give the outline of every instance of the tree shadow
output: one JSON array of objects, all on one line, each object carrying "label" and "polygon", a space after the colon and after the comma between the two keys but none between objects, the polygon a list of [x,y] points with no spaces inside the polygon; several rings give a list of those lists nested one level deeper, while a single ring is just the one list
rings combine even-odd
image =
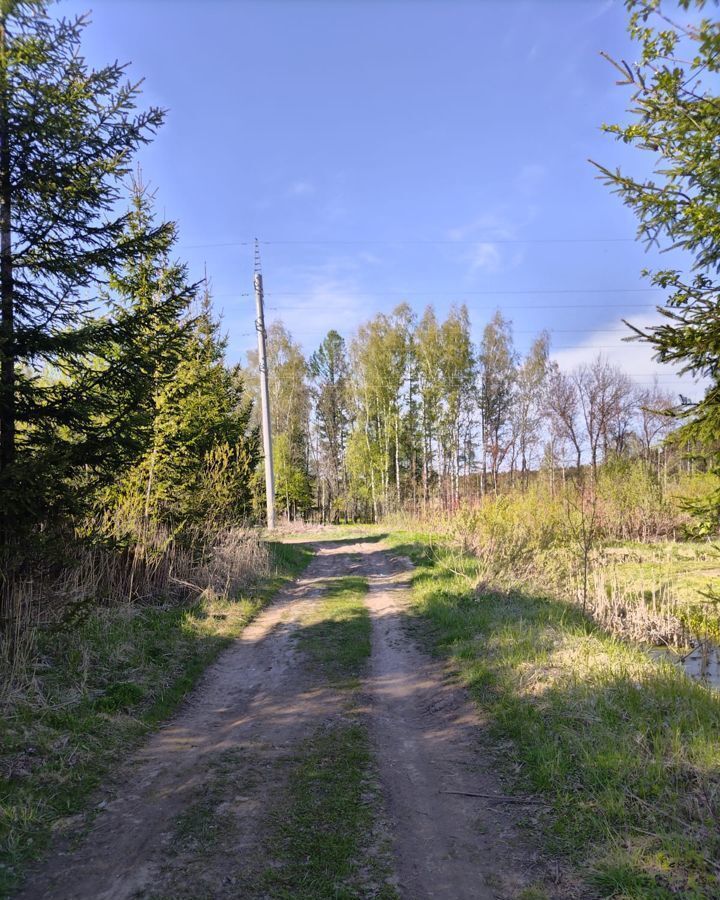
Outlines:
[{"label": "tree shadow", "polygon": [[720,694],[691,680],[669,663],[656,663],[639,647],[622,642],[603,632],[574,605],[527,592],[477,592],[472,583],[439,564],[421,543],[411,542],[393,548],[418,564],[413,580],[417,595],[409,620],[419,620],[424,641],[451,661],[479,707],[488,717],[488,731],[495,740],[512,741],[511,763],[520,770],[513,776],[519,789],[548,797],[554,806],[554,820],[546,839],[551,850],[568,856],[594,870],[590,879],[601,894],[670,898],[698,883],[701,896],[720,896],[716,861],[720,856]]}]

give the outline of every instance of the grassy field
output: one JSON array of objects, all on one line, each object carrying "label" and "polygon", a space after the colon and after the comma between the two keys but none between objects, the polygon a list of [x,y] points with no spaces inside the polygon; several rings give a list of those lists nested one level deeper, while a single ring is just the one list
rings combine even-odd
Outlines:
[{"label": "grassy field", "polygon": [[125,756],[153,726],[169,716],[206,668],[283,585],[300,574],[313,555],[305,546],[271,544],[271,575],[261,578],[243,597],[206,599],[184,606],[125,605],[90,609],[85,619],[43,633],[40,638],[40,664],[31,683],[8,698],[0,716],[0,897],[6,894],[17,881],[24,865],[45,847],[53,831],[79,820],[91,793],[112,770],[114,763]]},{"label": "grassy field", "polygon": [[449,657],[485,714],[500,746],[508,745],[518,788],[547,798],[553,812],[543,834],[548,849],[565,857],[579,874],[590,896],[660,900],[681,897],[691,900],[708,900],[720,896],[720,696],[687,678],[671,664],[652,662],[642,649],[619,641],[593,625],[576,606],[517,589],[499,593],[478,585],[478,560],[434,546],[430,553],[427,536],[397,532],[390,538],[396,551],[410,557],[417,567],[413,577],[414,612],[432,649]]},{"label": "grassy field", "polygon": [[629,543],[608,547],[603,551],[602,562],[608,582],[615,581],[620,589],[632,596],[651,598],[654,594],[660,602],[671,606],[692,633],[702,636],[707,634],[716,641],[720,640],[720,605],[705,596],[716,590],[720,573],[720,550],[716,545],[705,542],[669,542],[647,543]]}]

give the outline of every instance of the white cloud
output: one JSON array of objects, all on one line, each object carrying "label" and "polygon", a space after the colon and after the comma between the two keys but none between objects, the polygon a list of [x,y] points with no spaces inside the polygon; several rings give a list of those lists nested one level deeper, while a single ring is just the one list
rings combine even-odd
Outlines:
[{"label": "white cloud", "polygon": [[295,182],[290,186],[289,193],[293,196],[306,196],[315,193],[315,187],[311,182],[300,180]]},{"label": "white cloud", "polygon": [[281,319],[295,339],[299,341],[307,352],[313,352],[328,331],[332,329],[337,330],[347,338],[358,325],[372,315],[371,298],[365,295],[349,280],[329,278],[318,278],[310,283],[300,296],[278,297],[269,301],[269,316],[273,319]]},{"label": "white cloud", "polygon": [[464,245],[458,258],[468,266],[467,274],[472,279],[478,272],[493,273],[514,267],[520,262],[516,250],[509,255],[502,246],[502,242],[512,240],[517,231],[510,220],[499,213],[489,212],[481,215],[467,224],[451,228],[447,233],[449,240]]},{"label": "white cloud", "polygon": [[[565,372],[577,366],[594,360],[599,354],[631,376],[634,383],[640,386],[650,386],[656,376],[661,387],[673,393],[681,393],[695,400],[704,395],[706,380],[695,380],[689,375],[679,375],[676,367],[658,362],[654,357],[654,351],[651,345],[642,341],[625,341],[632,333],[626,325],[614,322],[600,327],[574,346],[551,351],[551,356]],[[639,327],[646,328],[659,323],[662,319],[659,314],[655,313],[632,323]],[[551,335],[552,340],[558,340],[561,335]]]},{"label": "white cloud", "polygon": [[504,240],[511,239],[515,234],[515,228],[509,219],[498,213],[487,212],[482,214],[468,223],[449,229],[447,233],[449,240],[458,242],[476,238],[480,240]]},{"label": "white cloud", "polygon": [[306,352],[313,352],[330,329],[336,329],[347,339],[357,326],[371,317],[377,309],[377,299],[363,287],[363,273],[368,266],[380,263],[381,259],[365,251],[335,255],[318,264],[288,266],[276,271],[273,288],[266,283],[267,319],[281,319],[296,340],[302,344]]},{"label": "white cloud", "polygon": [[483,242],[473,246],[468,255],[470,266],[470,271],[473,273],[478,271],[497,272],[501,267],[501,254],[496,244]]}]

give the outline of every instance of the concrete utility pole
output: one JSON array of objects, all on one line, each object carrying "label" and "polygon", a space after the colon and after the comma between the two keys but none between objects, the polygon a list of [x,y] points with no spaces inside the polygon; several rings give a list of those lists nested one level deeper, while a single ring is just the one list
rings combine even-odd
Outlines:
[{"label": "concrete utility pole", "polygon": [[258,354],[263,438],[266,484],[267,506],[267,526],[270,531],[275,528],[274,479],[269,393],[268,384],[268,372],[266,352],[266,336],[264,320],[263,291],[263,284],[260,263],[259,244],[256,238],[255,243],[255,262],[254,285],[256,305],[256,326],[258,341]]}]

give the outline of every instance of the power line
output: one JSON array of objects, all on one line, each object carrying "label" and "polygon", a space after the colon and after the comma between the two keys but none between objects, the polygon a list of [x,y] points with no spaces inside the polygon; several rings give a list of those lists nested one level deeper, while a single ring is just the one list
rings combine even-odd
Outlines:
[{"label": "power line", "polygon": [[[540,304],[524,305],[514,304],[512,305],[503,305],[502,310],[512,310],[577,309],[593,310],[618,309],[638,310],[643,309],[655,309],[657,304],[605,304],[601,307],[589,307],[585,304]],[[274,311],[300,311],[326,310],[330,302],[330,298],[326,303],[310,305],[285,304],[266,307]],[[496,307],[475,307],[475,310],[483,310],[490,311]]]},{"label": "power line", "polygon": [[[412,289],[375,292],[346,292],[338,289],[338,294],[347,299],[366,299],[379,297],[398,296],[406,297],[465,296],[528,295],[581,294],[595,294],[656,293],[663,292],[664,289],[655,287],[636,287],[632,288],[580,288],[492,289],[477,291],[472,291],[461,289],[437,291],[417,291]],[[268,297],[316,297],[318,292],[308,291],[274,291],[266,293]],[[242,298],[251,296],[248,291],[235,294],[216,294],[214,298]]]},{"label": "power line", "polygon": [[[615,335],[624,340],[629,339],[634,337],[634,333],[628,329],[619,330],[615,329],[595,329],[591,328],[579,329],[564,329],[543,328],[539,329],[513,329],[513,335],[532,335],[537,336],[544,331],[551,335],[560,334],[576,334],[580,335],[589,334],[599,334]],[[587,348],[592,349],[613,349],[618,347],[618,344],[612,345],[583,345]],[[234,336],[239,337],[247,337],[252,336],[255,332],[233,332]],[[578,345],[573,344],[563,348],[575,347]]]},{"label": "power line", "polygon": [[[265,240],[257,242],[263,246],[365,246],[370,245],[391,246],[395,245],[422,246],[434,245],[443,246],[472,246],[480,244],[502,245],[507,244],[586,244],[609,243],[633,243],[638,240],[633,237],[539,238],[496,238],[476,237],[478,238],[446,239],[311,239]],[[198,249],[232,247],[249,247],[254,245],[254,241],[238,240],[234,241],[196,244],[178,244],[183,249]]]},{"label": "power line", "polygon": [[[572,329],[563,329],[548,328],[540,330],[544,330],[551,334],[584,334],[588,333],[597,334],[606,334],[622,336],[629,336],[630,332],[628,328],[622,329],[596,329],[592,328]],[[513,329],[513,334],[538,334],[538,329]]]},{"label": "power line", "polygon": [[[604,304],[600,306],[592,306],[584,304],[503,304],[503,309],[529,310],[538,309],[586,309],[590,311],[606,309],[656,309],[659,304],[653,303]],[[331,297],[326,301],[313,304],[284,304],[265,307],[274,310],[305,310],[326,309]],[[245,295],[216,295],[214,299],[223,300],[244,299]],[[482,306],[474,306],[475,310],[491,309],[495,308],[495,304]],[[368,297],[362,299],[372,299]]]},{"label": "power line", "polygon": [[[425,291],[416,291],[412,290],[371,292],[372,293],[336,291],[347,299],[365,299],[369,297],[408,296],[414,297],[459,296],[531,295],[580,294],[596,294],[600,295],[638,293],[658,293],[664,290],[656,287],[637,287],[633,288],[605,288],[507,289],[491,289],[476,291],[461,290]],[[274,291],[268,292],[268,296],[277,297],[316,297],[318,292],[306,291]]]}]

